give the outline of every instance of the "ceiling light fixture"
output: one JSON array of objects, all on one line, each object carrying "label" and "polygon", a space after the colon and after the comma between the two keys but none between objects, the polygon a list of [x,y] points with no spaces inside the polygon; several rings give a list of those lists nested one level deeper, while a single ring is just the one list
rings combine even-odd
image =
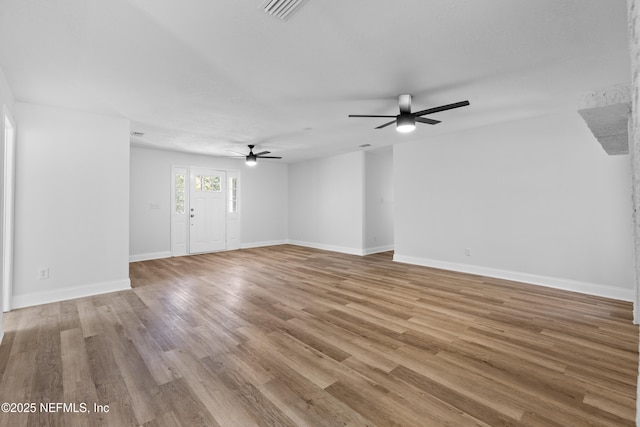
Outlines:
[{"label": "ceiling light fixture", "polygon": [[398,132],[405,133],[412,132],[415,128],[415,116],[411,114],[403,114],[405,113],[399,115],[396,121],[397,125],[396,129]]},{"label": "ceiling light fixture", "polygon": [[411,104],[412,96],[409,94],[400,94],[398,97],[398,103],[400,114],[396,115],[356,115],[350,114],[349,117],[354,117],[393,118],[393,120],[378,126],[374,129],[382,129],[395,123],[397,126],[397,131],[404,133],[414,131],[416,122],[432,125],[442,123],[438,120],[424,117],[423,116],[457,108],[470,105],[468,101],[463,101],[422,110],[415,112],[411,112]]},{"label": "ceiling light fixture", "polygon": [[270,153],[270,151],[264,151],[257,153],[252,152],[256,145],[250,144],[248,146],[250,150],[248,155],[244,155],[243,153],[235,152],[237,151],[227,150],[240,155],[232,157],[244,157],[246,162],[246,166],[256,166],[258,158],[271,159],[283,159],[279,156],[268,156]]}]

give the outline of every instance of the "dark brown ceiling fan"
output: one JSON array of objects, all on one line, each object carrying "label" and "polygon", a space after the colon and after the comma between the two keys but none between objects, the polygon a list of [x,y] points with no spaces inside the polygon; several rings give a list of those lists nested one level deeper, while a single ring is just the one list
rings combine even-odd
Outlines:
[{"label": "dark brown ceiling fan", "polygon": [[441,122],[438,120],[422,117],[423,116],[443,111],[470,105],[468,100],[463,101],[423,110],[415,112],[411,112],[411,104],[412,96],[409,94],[400,94],[398,99],[400,114],[396,115],[349,115],[349,117],[384,118],[394,118],[394,120],[383,124],[374,129],[381,129],[395,123],[397,131],[404,133],[414,131],[416,122],[433,125]]},{"label": "dark brown ceiling fan", "polygon": [[263,151],[259,153],[253,153],[253,148],[255,148],[255,145],[248,145],[250,151],[248,155],[244,155],[244,154],[233,151],[231,151],[235,153],[240,155],[235,157],[245,157],[246,164],[250,166],[254,166],[257,162],[258,157],[259,158],[278,159],[282,159],[282,157],[276,156],[267,156],[267,154],[270,154],[270,151]]}]

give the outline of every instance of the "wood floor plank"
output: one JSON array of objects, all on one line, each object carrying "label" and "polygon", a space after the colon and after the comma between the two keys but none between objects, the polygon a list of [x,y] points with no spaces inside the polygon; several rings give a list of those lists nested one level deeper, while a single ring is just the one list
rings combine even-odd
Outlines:
[{"label": "wood floor plank", "polygon": [[[38,319],[40,323],[37,338],[37,348],[35,358],[35,372],[30,397],[34,402],[55,403],[64,401],[62,362],[60,334],[56,327],[58,317],[57,304],[43,306]],[[36,411],[29,414],[29,425],[56,425],[56,414],[44,411]]]},{"label": "wood floor plank", "polygon": [[[27,353],[18,353],[9,357],[8,364],[11,374],[5,372],[0,383],[0,401],[10,403],[30,402],[32,396],[31,391],[36,370],[35,361],[36,356],[35,352],[29,352]],[[5,427],[11,427],[26,426],[28,421],[29,413],[22,413],[0,412],[0,426]]]},{"label": "wood floor plank", "polygon": [[101,326],[98,313],[92,299],[88,298],[84,298],[77,301],[77,305],[76,305],[79,315],[82,330],[85,338],[101,334]]},{"label": "wood floor plank", "polygon": [[161,391],[132,341],[124,333],[124,328],[112,306],[101,306],[97,308],[104,332],[111,345],[113,357],[131,398],[131,405],[138,423],[142,424],[156,418],[156,414],[161,413],[165,407],[165,402],[160,398]]},{"label": "wood floor plank", "polygon": [[130,404],[131,398],[125,382],[112,353],[112,346],[109,342],[107,337],[103,335],[95,335],[84,339],[87,352],[92,381],[96,391],[97,399],[96,404],[105,405],[109,405],[108,419],[119,422],[123,425],[135,424],[135,416]]},{"label": "wood floor plank", "polygon": [[[435,359],[441,362],[444,360],[443,369],[453,369],[458,368],[465,371],[472,372],[477,376],[484,379],[486,384],[493,384],[508,392],[509,398],[523,408],[523,412],[535,408],[536,412],[547,414],[554,413],[554,420],[559,420],[563,424],[582,424],[586,425],[591,422],[596,422],[602,425],[619,425],[621,421],[614,412],[604,416],[579,402],[584,398],[579,395],[566,397],[562,393],[566,388],[556,389],[548,378],[539,378],[538,387],[531,383],[524,385],[506,378],[492,370],[479,366],[473,359],[453,357],[439,353]],[[533,395],[541,396],[532,403]]]},{"label": "wood floor plank", "polygon": [[249,380],[245,378],[243,372],[237,369],[235,364],[229,361],[225,354],[221,354],[216,356],[208,356],[202,360],[204,366],[210,369],[211,372],[216,374],[229,390],[233,390],[238,397],[242,405],[248,414],[255,420],[258,425],[267,426],[295,427],[295,423],[260,391],[258,387],[254,386]]},{"label": "wood floor plank", "polygon": [[256,341],[248,341],[241,346],[242,353],[250,357],[253,362],[272,372],[276,378],[259,388],[262,392],[274,402],[286,402],[289,406],[283,409],[284,413],[299,424],[339,426],[354,423],[358,425],[374,425],[357,412],[350,411],[346,404],[336,399],[314,383],[302,373],[291,367],[288,363],[288,359],[274,358],[270,348],[266,348]]},{"label": "wood floor plank", "polygon": [[409,384],[386,372],[372,367],[354,358],[345,361],[346,365],[360,373],[365,377],[372,379],[379,384],[392,392],[390,398],[394,400],[398,406],[409,412],[413,412],[423,421],[424,425],[444,425],[448,424],[461,427],[468,426],[489,426],[479,420],[474,418],[457,408],[453,407],[430,394]]},{"label": "wood floor plank", "polygon": [[81,323],[76,301],[72,300],[68,300],[60,302],[60,330],[63,331],[69,329],[75,329],[81,327]]},{"label": "wood floor plank", "polygon": [[198,398],[194,394],[186,381],[182,378],[178,378],[161,385],[160,388],[164,400],[171,409],[172,416],[184,426],[205,426],[218,427],[219,425]]},{"label": "wood floor plank", "polygon": [[[419,374],[402,366],[400,366],[391,372],[392,375],[416,387],[445,402],[450,402],[457,408],[475,418],[493,426],[497,425],[504,426],[515,426],[524,413],[517,409],[506,406],[501,402],[490,401],[479,394],[483,390],[480,388],[476,388],[469,394],[457,387],[452,387],[448,384],[444,384],[427,376]],[[469,388],[473,387],[469,384]]]},{"label": "wood floor plank", "polygon": [[60,332],[61,346],[62,378],[64,393],[71,393],[83,388],[92,383],[90,369],[82,331],[79,327],[74,329],[65,329]]},{"label": "wood floor plank", "polygon": [[168,353],[168,357],[173,361],[193,392],[193,395],[199,399],[217,423],[221,426],[228,426],[241,425],[249,427],[258,425],[242,406],[237,396],[232,393],[216,375],[211,373],[201,362],[188,353],[178,350],[174,350]]},{"label": "wood floor plank", "polygon": [[172,371],[172,365],[168,363],[160,346],[146,330],[143,324],[132,310],[129,304],[123,298],[114,298],[114,308],[123,327],[123,332],[127,338],[131,340],[150,373],[153,377],[157,385],[165,384],[175,379],[175,371]]},{"label": "wood floor plank", "polygon": [[288,245],[277,246],[131,263],[129,272],[134,289],[12,311],[4,316],[5,337],[0,347],[0,402],[59,402],[108,405],[109,411],[85,413],[0,413],[0,426],[224,426],[481,426],[634,426],[638,361],[638,327],[632,324],[631,303],[503,280],[393,262],[391,252],[360,257]]},{"label": "wood floor plank", "polygon": [[277,378],[260,387],[261,392],[282,410],[297,426],[320,427],[345,426],[360,426],[377,427],[373,422],[362,417],[360,413],[352,411],[348,406],[331,396],[319,391],[312,396],[305,397],[298,392],[291,389],[286,382]]},{"label": "wood floor plank", "polygon": [[21,333],[16,333],[11,346],[10,355],[25,353],[35,353],[37,350],[37,335],[39,330],[39,326],[41,307],[30,307],[25,309],[17,311],[11,315],[7,314],[3,318],[8,318],[4,326],[6,332],[17,331],[21,331]]}]

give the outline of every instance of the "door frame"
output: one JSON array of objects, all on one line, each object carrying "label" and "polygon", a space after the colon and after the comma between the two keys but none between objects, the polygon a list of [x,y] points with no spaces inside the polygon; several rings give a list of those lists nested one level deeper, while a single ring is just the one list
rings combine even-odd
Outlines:
[{"label": "door frame", "polygon": [[[14,232],[15,178],[15,158],[17,131],[16,124],[7,107],[3,106],[2,134],[3,144],[3,168],[2,223],[2,302],[2,312],[8,312],[12,309],[13,285]],[[8,135],[7,123],[11,128],[11,136]]]}]

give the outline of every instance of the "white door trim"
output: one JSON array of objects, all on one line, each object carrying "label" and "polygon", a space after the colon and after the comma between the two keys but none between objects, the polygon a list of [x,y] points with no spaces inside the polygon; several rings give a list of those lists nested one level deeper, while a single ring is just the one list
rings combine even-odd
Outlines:
[{"label": "white door trim", "polygon": [[5,312],[10,311],[12,306],[13,272],[14,238],[14,212],[15,190],[15,156],[16,134],[16,126],[14,121],[6,106],[3,106],[3,153],[4,165],[2,217],[2,230],[3,234],[2,243],[2,287],[3,305],[2,310]]}]

